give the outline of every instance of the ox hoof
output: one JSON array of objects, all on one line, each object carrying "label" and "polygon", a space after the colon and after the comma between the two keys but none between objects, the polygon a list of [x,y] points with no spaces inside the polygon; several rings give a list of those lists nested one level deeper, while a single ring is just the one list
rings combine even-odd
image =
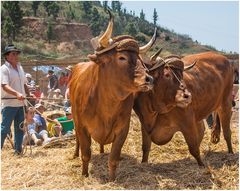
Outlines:
[{"label": "ox hoof", "polygon": [[115,176],[113,177],[109,177],[109,182],[114,182],[116,178]]},{"label": "ox hoof", "polygon": [[141,163],[147,164],[148,162],[148,160],[142,160]]},{"label": "ox hoof", "polygon": [[201,169],[205,168],[204,162],[203,164],[202,162],[198,164],[199,168]]},{"label": "ox hoof", "polygon": [[72,159],[78,158],[79,156],[80,155],[75,155],[75,153],[72,157]]},{"label": "ox hoof", "polygon": [[89,174],[87,173],[82,173],[82,176],[87,177],[89,177]]}]

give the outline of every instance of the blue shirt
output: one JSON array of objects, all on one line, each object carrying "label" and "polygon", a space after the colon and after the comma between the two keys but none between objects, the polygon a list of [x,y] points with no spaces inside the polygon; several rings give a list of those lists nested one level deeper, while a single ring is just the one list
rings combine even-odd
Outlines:
[{"label": "blue shirt", "polygon": [[40,127],[39,131],[44,130],[48,129],[47,128],[46,122],[44,118],[39,114],[36,113],[34,116],[34,118],[39,125]]}]

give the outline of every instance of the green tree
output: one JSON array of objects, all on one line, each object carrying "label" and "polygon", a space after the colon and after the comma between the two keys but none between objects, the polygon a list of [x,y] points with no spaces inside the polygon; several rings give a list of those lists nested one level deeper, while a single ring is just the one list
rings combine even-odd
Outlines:
[{"label": "green tree", "polygon": [[2,29],[3,33],[6,34],[8,41],[9,42],[11,38],[9,37],[11,37],[14,26],[14,24],[9,16],[7,16],[4,21],[4,23]]},{"label": "green tree", "polygon": [[41,2],[39,1],[33,1],[32,3],[32,7],[34,14],[35,18],[36,17],[38,8]]},{"label": "green tree", "polygon": [[108,1],[103,1],[103,5],[104,11],[106,11],[108,7]]},{"label": "green tree", "polygon": [[47,33],[47,37],[48,43],[52,42],[50,41],[53,40],[53,30],[52,23],[50,22],[48,22]]},{"label": "green tree", "polygon": [[157,8],[154,8],[153,19],[154,26],[156,26],[156,24],[158,16],[156,9]]},{"label": "green tree", "polygon": [[43,4],[48,15],[49,16],[51,16],[52,15],[55,20],[58,15],[60,7],[59,6],[57,3],[58,2],[48,1],[44,1]]},{"label": "green tree", "polygon": [[125,7],[123,10],[123,14],[126,15],[127,11]]},{"label": "green tree", "polygon": [[126,27],[126,33],[134,37],[138,34],[137,33],[136,27],[133,22],[129,22]]},{"label": "green tree", "polygon": [[119,1],[115,1],[115,6],[116,10],[120,16],[121,12],[122,7],[121,9],[122,6],[122,3]]},{"label": "green tree", "polygon": [[66,18],[67,22],[71,22],[74,18],[75,20],[75,13],[70,4],[69,7],[66,13]]},{"label": "green tree", "polygon": [[143,11],[143,9],[141,9],[140,15],[140,19],[143,20],[145,20],[145,15]]},{"label": "green tree", "polygon": [[112,1],[111,4],[112,11],[116,12],[115,11],[117,10],[116,5],[116,1]]},{"label": "green tree", "polygon": [[97,9],[96,10],[95,6],[92,12],[91,22],[90,27],[94,36],[97,36],[99,33],[101,25],[102,24],[101,21],[100,15]]},{"label": "green tree", "polygon": [[[18,34],[22,25],[22,17],[23,13],[19,5],[19,1],[8,1],[4,2],[1,3],[3,3],[3,7],[6,11],[8,16],[10,17],[12,24],[12,37],[14,41],[17,34]],[[4,25],[6,26],[9,24]],[[9,18],[8,21],[9,23]]]},{"label": "green tree", "polygon": [[83,4],[83,8],[85,15],[89,18],[92,12],[92,2],[88,1],[84,1]]}]

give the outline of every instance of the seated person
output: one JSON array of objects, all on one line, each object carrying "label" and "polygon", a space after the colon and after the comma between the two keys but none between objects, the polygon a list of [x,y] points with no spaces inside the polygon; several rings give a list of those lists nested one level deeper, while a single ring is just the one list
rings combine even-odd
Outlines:
[{"label": "seated person", "polygon": [[48,137],[47,127],[45,118],[42,115],[43,113],[46,109],[43,105],[38,103],[38,104],[35,105],[35,110],[36,108],[37,112],[34,116],[34,118],[39,125],[38,128],[38,132],[44,131],[47,132],[47,136],[44,140],[43,144],[45,144],[51,141],[52,139]]},{"label": "seated person", "polygon": [[31,144],[31,141],[33,141],[35,145],[40,145],[48,143],[50,138],[48,138],[48,134],[46,130],[39,130],[39,125],[35,119],[34,118],[34,114],[35,110],[33,107],[29,107],[26,112],[24,123],[24,126],[23,126],[25,134],[23,140],[23,144],[26,145],[29,143]]},{"label": "seated person", "polygon": [[54,124],[54,129],[56,133],[57,136],[61,137],[62,135],[63,133],[63,135],[67,134],[69,134],[67,135],[72,134],[73,128],[74,130],[74,125],[71,112],[71,107],[67,109],[65,113],[65,116],[54,119],[55,125]]},{"label": "seated person", "polygon": [[[61,90],[60,89],[56,89],[55,91],[54,89],[54,96],[53,94],[54,103],[57,105],[63,106],[63,99],[64,99],[62,95],[61,94]],[[54,109],[61,109],[57,106],[55,106]]]}]

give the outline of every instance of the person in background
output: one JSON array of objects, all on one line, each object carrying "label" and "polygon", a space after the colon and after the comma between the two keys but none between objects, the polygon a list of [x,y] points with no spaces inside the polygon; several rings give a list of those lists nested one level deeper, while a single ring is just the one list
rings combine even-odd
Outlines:
[{"label": "person in background", "polygon": [[35,90],[34,94],[36,98],[35,104],[36,102],[36,104],[40,102],[40,100],[42,93],[40,89],[40,86],[38,85],[36,85],[36,92]]},{"label": "person in background", "polygon": [[57,134],[60,138],[63,135],[68,134],[66,135],[72,134],[72,132],[74,128],[73,118],[72,115],[71,111],[71,107],[69,107],[66,111],[64,117],[57,118],[54,120],[56,123],[55,127],[54,127]]},{"label": "person in background", "polygon": [[67,79],[67,77],[64,72],[61,72],[61,74],[59,78],[59,89],[60,89],[62,94],[66,94],[65,93],[67,87],[66,77]]},{"label": "person in background", "polygon": [[35,108],[37,111],[35,115],[34,116],[35,121],[39,124],[37,132],[42,132],[43,130],[44,134],[44,137],[42,137],[44,140],[43,144],[45,144],[51,141],[53,139],[48,137],[48,132],[46,137],[45,132],[47,132],[47,126],[46,121],[42,115],[43,113],[46,109],[42,104],[37,104],[36,103]]},{"label": "person in background", "polygon": [[[8,134],[10,134],[11,130],[10,128],[13,121],[14,121],[14,148],[16,154],[21,154],[22,150],[23,132],[20,128],[20,124],[22,124],[24,120],[24,107],[26,104],[24,100],[26,96],[29,97],[33,95],[28,91],[27,80],[24,71],[19,61],[19,56],[21,52],[17,47],[12,44],[7,46],[6,45],[3,55],[5,59],[5,63],[1,67],[1,107],[2,111],[1,134],[1,149],[3,148],[4,142]],[[7,99],[12,98],[14,99]]]},{"label": "person in background", "polygon": [[[35,82],[32,78],[32,75],[28,73],[25,75],[27,79],[27,85],[30,92],[30,93],[34,95],[36,90],[36,87]],[[36,100],[32,99],[27,100],[30,102],[31,106],[34,106],[36,102]]]},{"label": "person in background", "polygon": [[25,75],[27,79],[27,85],[30,92],[30,93],[34,94],[36,90],[36,86],[35,82],[32,78],[32,75],[28,73]]},{"label": "person in background", "polygon": [[56,75],[54,74],[53,70],[49,70],[48,73],[47,77],[49,81],[48,86],[48,95],[49,93],[48,97],[51,98],[52,98],[53,94],[53,91],[58,88],[58,79]]},{"label": "person in background", "polygon": [[23,129],[25,133],[23,140],[23,145],[26,145],[32,141],[34,141],[34,144],[39,146],[40,145],[42,144],[42,140],[41,140],[40,136],[48,132],[45,132],[41,131],[41,133],[37,133],[38,124],[37,123],[34,119],[34,113],[35,111],[33,107],[30,107],[26,110],[24,124]]},{"label": "person in background", "polygon": [[[54,90],[54,92],[56,94],[53,95],[54,103],[60,106],[63,106],[63,96],[61,94],[61,90],[59,89],[58,89]],[[59,109],[61,108],[57,106],[53,109]]]},{"label": "person in background", "polygon": [[64,111],[65,111],[70,107],[71,107],[70,99],[69,90],[69,84],[72,74],[72,72],[73,66],[69,65],[66,69],[68,72],[68,73],[67,88],[65,94],[65,98],[64,96],[65,100],[64,107]]}]

